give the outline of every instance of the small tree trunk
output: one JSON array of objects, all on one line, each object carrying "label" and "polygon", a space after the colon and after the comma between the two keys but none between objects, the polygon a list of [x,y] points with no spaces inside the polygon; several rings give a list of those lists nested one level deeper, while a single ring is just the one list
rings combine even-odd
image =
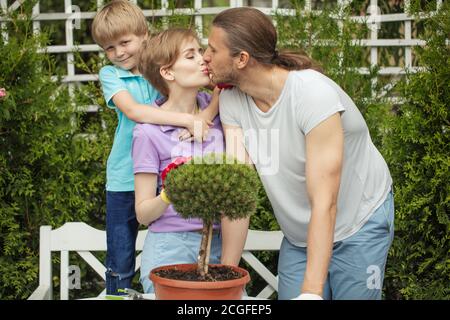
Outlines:
[{"label": "small tree trunk", "polygon": [[205,275],[209,274],[208,273],[208,269],[210,258],[211,245],[212,239],[213,225],[211,222],[208,227],[208,238],[206,252],[205,262],[204,269]]},{"label": "small tree trunk", "polygon": [[202,236],[199,253],[198,260],[197,271],[203,279],[204,278],[205,278],[207,271],[207,265],[206,259],[207,255],[209,261],[209,252],[208,243],[210,243],[210,228],[212,232],[212,223],[204,223],[202,231]]}]

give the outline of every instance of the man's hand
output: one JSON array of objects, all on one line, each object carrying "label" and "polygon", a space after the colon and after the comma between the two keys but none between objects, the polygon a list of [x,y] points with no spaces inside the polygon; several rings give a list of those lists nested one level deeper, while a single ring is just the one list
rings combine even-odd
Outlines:
[{"label": "man's hand", "polygon": [[310,293],[301,293],[300,295],[295,298],[291,299],[292,300],[322,300],[324,299],[320,296],[316,294]]}]

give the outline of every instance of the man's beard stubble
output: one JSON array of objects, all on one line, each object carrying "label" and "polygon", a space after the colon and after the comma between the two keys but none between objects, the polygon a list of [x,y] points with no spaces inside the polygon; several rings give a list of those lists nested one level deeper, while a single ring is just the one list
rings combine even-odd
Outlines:
[{"label": "man's beard stubble", "polygon": [[236,86],[240,85],[239,84],[237,72],[236,72],[233,67],[230,72],[221,74],[213,74],[212,82],[217,85],[217,84],[222,83],[230,84]]}]

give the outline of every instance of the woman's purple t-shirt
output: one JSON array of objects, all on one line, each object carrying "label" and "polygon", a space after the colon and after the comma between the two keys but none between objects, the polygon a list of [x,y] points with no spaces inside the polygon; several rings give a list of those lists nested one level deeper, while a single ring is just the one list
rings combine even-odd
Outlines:
[{"label": "woman's purple t-shirt", "polygon": [[[224,139],[223,132],[219,117],[218,115],[213,121],[214,125],[209,131],[207,138],[203,143],[195,142],[180,142],[178,138],[179,133],[183,128],[172,126],[167,126],[148,124],[137,124],[134,129],[133,133],[132,154],[134,165],[134,174],[139,173],[153,173],[158,174],[158,186],[160,189],[161,183],[160,174],[168,164],[178,157],[199,156],[212,152],[221,153],[225,151],[224,146]],[[184,219],[177,214],[171,204],[164,213],[156,220],[149,225],[149,229],[154,232],[174,232],[200,230],[203,226],[201,220],[197,219]],[[202,109],[207,107],[211,99],[209,94],[201,92],[197,95],[198,106]],[[159,107],[158,100],[153,107]]]}]

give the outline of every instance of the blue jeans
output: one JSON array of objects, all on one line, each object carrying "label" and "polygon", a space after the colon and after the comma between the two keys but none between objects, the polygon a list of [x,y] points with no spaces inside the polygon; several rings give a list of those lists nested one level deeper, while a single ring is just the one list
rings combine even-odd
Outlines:
[{"label": "blue jeans", "polygon": [[134,192],[117,192],[107,191],[106,196],[106,226],[107,244],[106,267],[106,290],[107,294],[116,295],[124,294],[118,292],[117,289],[131,288],[132,280],[135,274],[135,246],[139,224],[136,218],[135,209],[135,197]]},{"label": "blue jeans", "polygon": [[[323,299],[350,300],[356,299],[367,300],[380,300],[382,295],[382,289],[387,256],[393,239],[394,231],[394,204],[392,190],[382,205],[373,212],[369,219],[358,232],[343,240],[334,243],[327,279],[323,291]],[[284,238],[281,246],[278,265],[279,279],[279,299],[283,300],[297,297],[300,293],[306,267],[306,247],[296,247]]]},{"label": "blue jeans", "polygon": [[[195,231],[189,232],[153,232],[149,230],[146,237],[142,254],[140,282],[142,282],[144,293],[154,293],[154,288],[153,284],[149,277],[150,271],[154,268],[166,265],[192,263],[196,263],[200,246],[201,238],[201,234]],[[211,243],[210,263],[215,264],[220,263],[221,255],[221,234],[214,231]]]}]

